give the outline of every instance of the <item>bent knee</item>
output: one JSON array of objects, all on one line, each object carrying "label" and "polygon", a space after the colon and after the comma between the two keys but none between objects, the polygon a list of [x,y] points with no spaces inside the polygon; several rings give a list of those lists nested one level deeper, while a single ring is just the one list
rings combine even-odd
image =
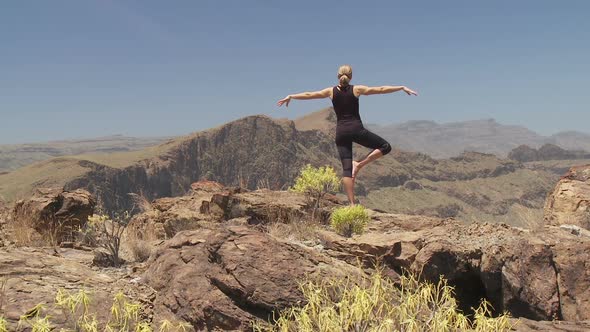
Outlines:
[{"label": "bent knee", "polygon": [[379,150],[381,151],[383,155],[385,155],[391,152],[392,149],[389,143],[385,143]]}]

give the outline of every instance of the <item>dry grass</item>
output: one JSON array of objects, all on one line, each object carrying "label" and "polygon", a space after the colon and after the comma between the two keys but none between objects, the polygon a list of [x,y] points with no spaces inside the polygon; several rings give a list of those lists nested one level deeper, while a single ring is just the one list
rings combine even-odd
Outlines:
[{"label": "dry grass", "polygon": [[[140,303],[132,301],[121,292],[115,294],[110,310],[110,316],[107,321],[99,322],[93,306],[92,294],[84,290],[72,293],[62,289],[57,292],[54,303],[49,305],[62,312],[64,325],[61,331],[73,331],[94,332],[105,331],[134,332],[150,332],[154,331],[167,332],[182,332],[193,331],[192,325],[182,322],[161,321],[158,326],[154,326],[141,318],[142,314],[142,307]],[[34,332],[49,332],[57,330],[50,316],[46,314],[47,305],[39,304],[22,315],[19,321],[17,330],[30,330]],[[0,332],[7,332],[7,324],[0,315]]]},{"label": "dry grass", "polygon": [[125,240],[124,244],[128,248],[131,253],[135,262],[143,262],[147,261],[155,248],[149,241],[144,240],[143,236],[137,232],[129,231],[129,228],[124,238]]},{"label": "dry grass", "polygon": [[361,277],[360,281],[347,278],[333,278],[316,281],[306,281],[300,285],[306,304],[302,307],[294,307],[283,312],[273,324],[254,323],[253,331],[317,331],[321,332],[344,331],[406,331],[413,332],[430,331],[439,332],[472,330],[477,331],[507,331],[512,327],[507,313],[492,319],[489,303],[484,302],[475,310],[471,320],[463,313],[459,312],[453,289],[443,278],[436,284],[419,282],[414,276],[402,276],[399,288],[378,270],[370,276]]},{"label": "dry grass", "polygon": [[[41,221],[37,220],[35,215],[28,213],[19,213],[10,217],[6,224],[7,237],[17,246],[22,247],[29,247],[58,246],[60,242],[67,241],[73,241],[77,236],[78,230],[66,228],[60,220],[53,218],[45,219]],[[40,231],[34,228],[41,222],[45,227]]]},{"label": "dry grass", "polygon": [[317,221],[313,221],[302,219],[298,220],[293,220],[287,223],[272,223],[267,226],[267,231],[272,237],[309,244],[316,244],[319,242],[317,232],[322,226]]},{"label": "dry grass", "polygon": [[6,224],[6,231],[8,240],[12,241],[15,245],[19,247],[42,246],[49,245],[49,242],[38,232],[34,228],[34,219],[29,215],[19,215],[21,216],[9,218]]}]

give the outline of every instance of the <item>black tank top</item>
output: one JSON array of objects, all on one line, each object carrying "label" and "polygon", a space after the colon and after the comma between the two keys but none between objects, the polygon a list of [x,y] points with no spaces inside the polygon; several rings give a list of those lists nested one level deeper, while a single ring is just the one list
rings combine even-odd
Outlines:
[{"label": "black tank top", "polygon": [[333,89],[333,96],[332,101],[333,107],[335,111],[337,119],[337,125],[341,125],[346,124],[353,123],[362,125],[362,123],[359,112],[359,99],[354,95],[353,90],[353,85],[349,85],[341,88],[335,87]]}]

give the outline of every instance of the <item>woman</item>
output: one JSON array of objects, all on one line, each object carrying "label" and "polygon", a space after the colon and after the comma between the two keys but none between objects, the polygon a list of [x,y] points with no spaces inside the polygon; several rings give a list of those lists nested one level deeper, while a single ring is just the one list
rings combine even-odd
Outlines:
[{"label": "woman", "polygon": [[[343,169],[343,183],[350,205],[354,205],[354,181],[360,169],[391,151],[391,147],[386,140],[364,128],[359,113],[359,96],[363,95],[382,94],[390,93],[402,90],[409,95],[417,95],[416,92],[404,86],[390,86],[370,87],[359,85],[354,86],[349,84],[352,78],[352,68],[348,65],[342,65],[338,71],[339,85],[314,92],[305,92],[288,96],[278,101],[278,106],[288,106],[291,99],[301,99],[299,100],[330,98],[337,117],[336,136],[336,143]],[[353,161],[352,146],[353,142],[374,150],[361,161]]]}]

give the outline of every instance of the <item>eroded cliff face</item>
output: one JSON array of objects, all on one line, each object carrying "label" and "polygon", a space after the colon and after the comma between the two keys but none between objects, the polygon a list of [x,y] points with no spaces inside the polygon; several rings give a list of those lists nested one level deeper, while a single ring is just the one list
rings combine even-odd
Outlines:
[{"label": "eroded cliff face", "polygon": [[551,225],[571,225],[583,228],[590,231],[590,165],[571,168],[569,172],[560,180],[551,194],[549,195],[545,205],[544,212],[545,222]]},{"label": "eroded cliff face", "polygon": [[253,116],[230,123],[219,128],[200,133],[183,140],[164,154],[121,169],[87,162],[84,166],[93,168],[89,173],[66,184],[66,188],[86,188],[97,195],[101,204],[108,210],[133,210],[133,199],[128,193],[142,194],[149,199],[182,195],[187,192],[193,182],[203,179],[218,181],[228,185],[239,185],[252,189],[259,187],[278,189],[283,188],[295,178],[300,168],[307,163],[336,164],[336,149],[324,134],[315,131],[301,132],[296,130],[292,122],[281,123],[264,116]]}]

